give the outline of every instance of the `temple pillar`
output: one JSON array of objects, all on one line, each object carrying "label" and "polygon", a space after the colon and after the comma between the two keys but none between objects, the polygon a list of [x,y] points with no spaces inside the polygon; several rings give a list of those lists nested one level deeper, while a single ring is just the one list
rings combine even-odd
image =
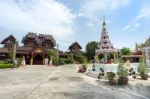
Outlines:
[{"label": "temple pillar", "polygon": [[116,53],[114,51],[114,63],[116,63]]},{"label": "temple pillar", "polygon": [[99,63],[98,55],[97,53],[94,57],[95,63]]},{"label": "temple pillar", "polygon": [[105,59],[105,63],[107,63],[107,53],[105,51],[104,55]]},{"label": "temple pillar", "polygon": [[33,58],[31,58],[30,61],[30,65],[33,65]]}]

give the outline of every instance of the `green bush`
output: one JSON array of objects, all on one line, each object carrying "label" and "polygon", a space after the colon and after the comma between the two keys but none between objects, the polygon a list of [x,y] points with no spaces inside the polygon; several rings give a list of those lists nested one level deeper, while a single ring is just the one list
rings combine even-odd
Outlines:
[{"label": "green bush", "polygon": [[146,64],[144,62],[140,62],[138,68],[138,72],[141,74],[146,74],[148,70]]},{"label": "green bush", "polygon": [[68,64],[73,64],[74,62],[75,61],[69,58],[67,58],[66,60],[65,58],[65,63]]},{"label": "green bush", "polygon": [[117,73],[119,77],[127,77],[128,75],[128,71],[126,67],[124,67],[122,63],[119,63],[119,65],[117,69]]},{"label": "green bush", "polygon": [[87,66],[87,60],[85,56],[81,54],[70,54],[66,57],[68,58],[59,58],[58,62],[57,60],[54,56],[53,59],[53,65],[57,65],[58,67],[58,65],[71,64],[75,63],[75,61],[80,63],[86,66]]},{"label": "green bush", "polygon": [[107,76],[108,80],[113,80],[115,76],[115,73],[113,72],[107,72]]},{"label": "green bush", "polygon": [[58,63],[57,58],[55,57],[52,58],[52,63],[53,65],[57,65]]},{"label": "green bush", "polygon": [[139,72],[142,79],[147,80],[148,76],[148,74],[147,76],[148,70],[147,66],[144,62],[140,62],[138,69],[138,73]]},{"label": "green bush", "polygon": [[57,62],[57,58],[55,57],[53,57],[53,62],[52,60],[53,64],[53,65],[57,66],[60,65],[64,65],[65,63],[64,59],[62,58],[60,58]]},{"label": "green bush", "polygon": [[14,66],[14,64],[0,64],[0,69],[11,68],[15,67]]},{"label": "green bush", "polygon": [[128,83],[128,69],[127,68],[123,66],[123,63],[119,63],[119,65],[117,69],[117,73],[119,77],[117,81],[118,84],[121,85],[127,85]]},{"label": "green bush", "polygon": [[60,65],[64,65],[65,63],[65,59],[63,58],[61,58],[58,60]]},{"label": "green bush", "polygon": [[83,64],[87,62],[87,60],[85,56],[81,54],[76,54],[78,55],[74,55],[74,58],[76,62]]},{"label": "green bush", "polygon": [[69,54],[67,60],[66,60],[68,64],[71,64],[75,62],[74,58],[74,54]]}]

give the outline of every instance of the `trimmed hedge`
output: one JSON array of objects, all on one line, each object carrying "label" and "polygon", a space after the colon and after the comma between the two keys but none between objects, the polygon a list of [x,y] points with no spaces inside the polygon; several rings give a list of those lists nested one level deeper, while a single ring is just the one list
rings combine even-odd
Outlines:
[{"label": "trimmed hedge", "polygon": [[14,64],[0,64],[0,69],[11,68],[15,67],[14,66]]},{"label": "trimmed hedge", "polygon": [[4,60],[0,60],[0,64],[13,64],[13,61],[10,59],[6,59]]}]

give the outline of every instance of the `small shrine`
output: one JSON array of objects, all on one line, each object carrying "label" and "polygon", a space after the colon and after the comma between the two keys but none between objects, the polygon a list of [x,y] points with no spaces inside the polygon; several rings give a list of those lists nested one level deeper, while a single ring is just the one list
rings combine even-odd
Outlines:
[{"label": "small shrine", "polygon": [[[96,49],[95,52],[95,56],[96,58],[99,54],[103,54],[104,56],[104,63],[108,63],[108,54],[113,53],[114,57],[113,62],[116,63],[118,62],[118,50],[113,47],[113,44],[112,44],[110,39],[109,36],[106,26],[106,22],[104,18],[103,22],[102,26],[104,26],[102,28],[101,37],[99,45],[99,49]],[[116,60],[117,57],[117,62]]]}]

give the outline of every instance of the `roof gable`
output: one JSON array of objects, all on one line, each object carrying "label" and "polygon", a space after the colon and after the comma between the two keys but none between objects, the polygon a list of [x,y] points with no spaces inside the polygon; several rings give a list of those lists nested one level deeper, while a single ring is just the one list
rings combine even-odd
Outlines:
[{"label": "roof gable", "polygon": [[11,35],[7,37],[0,43],[3,44],[7,42],[8,43],[12,43],[16,41],[16,38],[12,35]]},{"label": "roof gable", "polygon": [[82,48],[79,44],[78,42],[75,42],[69,46],[69,49],[71,49],[75,46],[78,46],[79,49],[83,49]]}]

